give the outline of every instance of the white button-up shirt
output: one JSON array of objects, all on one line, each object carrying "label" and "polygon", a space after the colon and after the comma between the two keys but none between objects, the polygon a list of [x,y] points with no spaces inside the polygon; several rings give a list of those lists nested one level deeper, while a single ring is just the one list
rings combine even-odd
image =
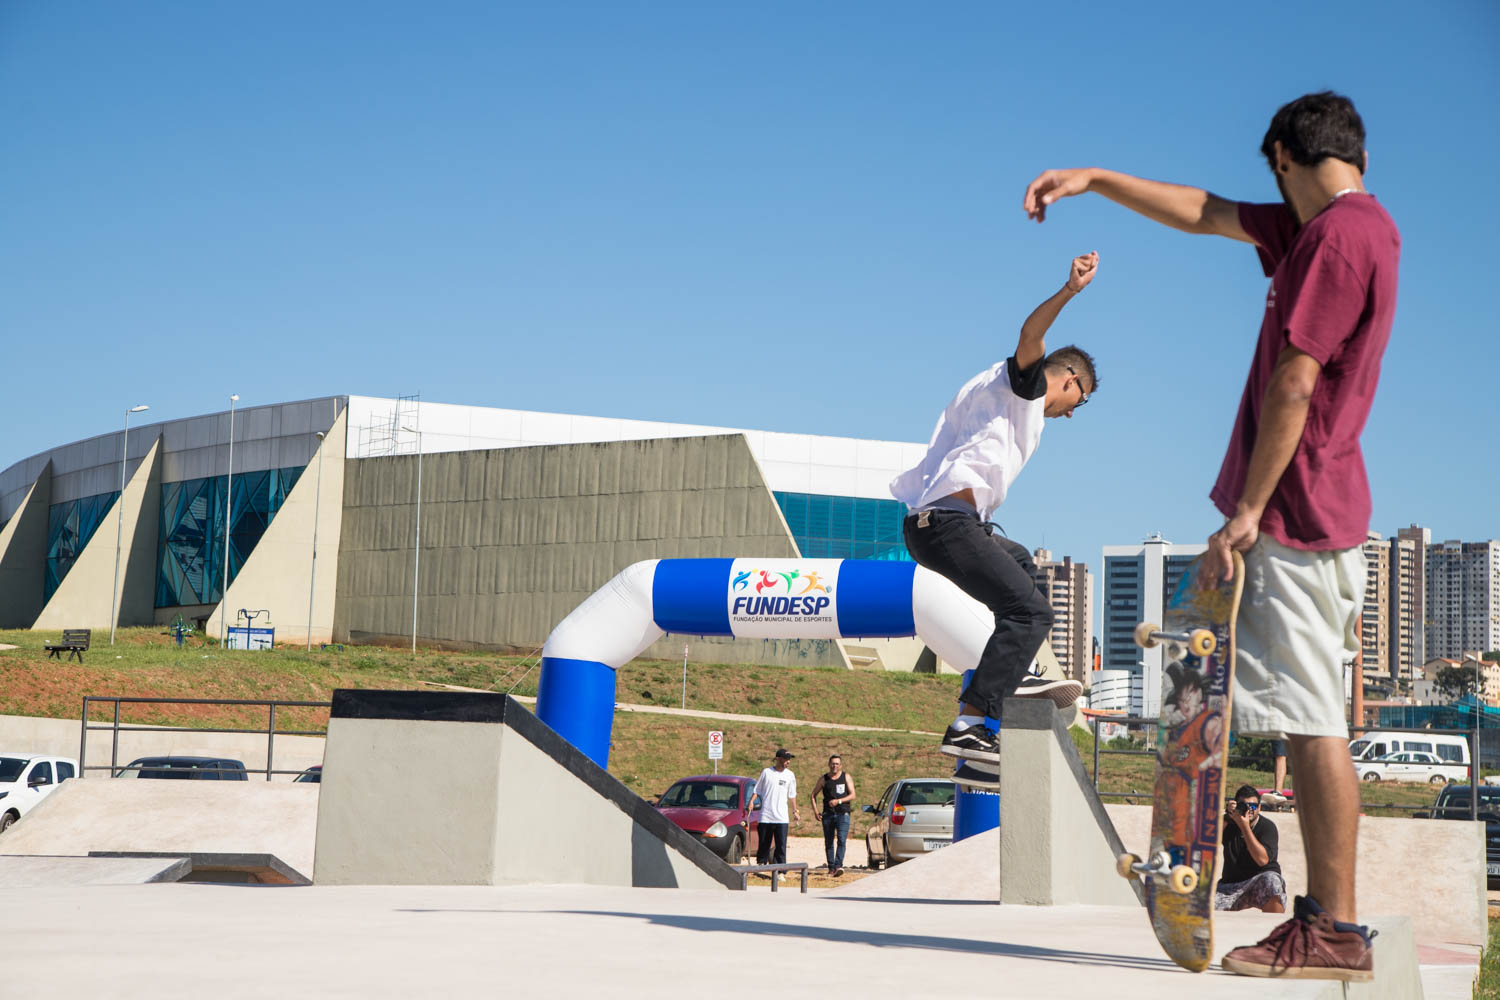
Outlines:
[{"label": "white button-up shirt", "polygon": [[1030,369],[1012,374],[1013,357],[980,373],[966,383],[940,416],[923,460],[891,481],[891,494],[914,510],[966,488],[972,490],[981,518],[987,521],[1004,500],[1010,486],[1039,444],[1044,422],[1046,380],[1043,360],[1038,360]]}]

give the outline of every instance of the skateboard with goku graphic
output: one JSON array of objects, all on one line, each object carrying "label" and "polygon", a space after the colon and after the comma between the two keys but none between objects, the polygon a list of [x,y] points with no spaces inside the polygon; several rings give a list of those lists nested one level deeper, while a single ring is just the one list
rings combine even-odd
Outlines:
[{"label": "skateboard with goku graphic", "polygon": [[1116,868],[1123,877],[1142,880],[1153,930],[1167,954],[1179,965],[1196,973],[1209,967],[1213,949],[1212,916],[1225,796],[1224,765],[1228,744],[1235,647],[1235,625],[1245,572],[1240,554],[1233,553],[1233,579],[1227,583],[1199,580],[1203,557],[1196,558],[1182,576],[1164,611],[1164,625],[1143,622],[1134,630],[1136,643],[1146,649],[1164,646],[1160,717],[1157,733],[1151,838],[1145,860],[1134,854],[1121,854]]}]

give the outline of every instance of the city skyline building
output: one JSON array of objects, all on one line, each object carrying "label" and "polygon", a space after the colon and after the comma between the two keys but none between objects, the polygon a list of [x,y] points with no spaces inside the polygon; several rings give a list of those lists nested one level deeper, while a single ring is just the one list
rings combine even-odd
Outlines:
[{"label": "city skyline building", "polygon": [[[1206,550],[1205,543],[1175,544],[1155,532],[1136,545],[1103,546],[1104,586],[1101,607],[1101,664],[1091,677],[1100,694],[1090,705],[1102,711],[1126,711],[1133,716],[1153,716],[1159,713],[1164,648],[1142,649],[1134,642],[1134,629],[1141,621],[1163,622],[1165,605],[1191,561]],[[1121,672],[1129,676],[1129,704],[1122,709],[1119,704],[1125,685]]]},{"label": "city skyline building", "polygon": [[1431,541],[1431,531],[1414,523],[1398,531],[1392,541],[1390,565],[1391,575],[1391,622],[1390,654],[1394,659],[1391,672],[1395,677],[1414,680],[1422,665],[1430,656],[1426,651],[1427,594],[1426,553]]},{"label": "city skyline building", "polygon": [[1048,595],[1054,614],[1054,624],[1049,638],[1051,647],[1065,676],[1087,685],[1092,671],[1093,575],[1087,564],[1076,562],[1069,555],[1054,561],[1052,551],[1039,547],[1033,554],[1037,572],[1036,577],[1039,588]]},{"label": "city skyline building", "polygon": [[1428,592],[1425,637],[1426,653],[1429,658],[1461,658],[1469,651],[1486,652],[1500,650],[1500,539],[1476,542],[1445,541],[1428,545],[1426,553],[1426,581]]},{"label": "city skyline building", "polygon": [[1366,581],[1360,625],[1360,641],[1362,657],[1362,674],[1365,679],[1382,681],[1393,679],[1390,660],[1392,606],[1391,601],[1391,542],[1378,532],[1372,530],[1367,533],[1367,540],[1362,547],[1367,567]]}]

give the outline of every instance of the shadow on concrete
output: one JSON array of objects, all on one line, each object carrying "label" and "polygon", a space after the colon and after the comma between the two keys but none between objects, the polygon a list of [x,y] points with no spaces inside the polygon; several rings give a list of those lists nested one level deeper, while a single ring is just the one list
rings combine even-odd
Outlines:
[{"label": "shadow on concrete", "polygon": [[[619,911],[591,910],[538,910],[439,908],[401,908],[398,913],[463,913],[509,915],[525,912],[555,915],[613,917],[646,921],[657,926],[710,933],[734,933],[812,939],[831,943],[864,945],[885,948],[909,948],[1008,957],[1065,964],[1162,971],[1178,970],[1178,965],[1165,958],[1058,949],[963,938],[825,927],[778,922],[667,914],[649,914]],[[1208,974],[1228,974],[1215,969]]]}]

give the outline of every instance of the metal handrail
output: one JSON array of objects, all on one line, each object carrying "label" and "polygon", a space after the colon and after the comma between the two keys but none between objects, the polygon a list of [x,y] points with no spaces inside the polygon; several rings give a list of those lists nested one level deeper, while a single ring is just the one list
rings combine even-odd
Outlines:
[{"label": "metal handrail", "polygon": [[[1100,749],[1099,724],[1103,722],[1128,726],[1160,726],[1160,719],[1156,717],[1116,716],[1095,716],[1089,718],[1093,739],[1093,781],[1096,793],[1102,798],[1149,799],[1154,795],[1149,792],[1105,792],[1099,788],[1099,759],[1102,754],[1125,756],[1156,756],[1155,750],[1117,749]],[[1464,735],[1469,738],[1471,761],[1466,765],[1470,789],[1479,787],[1479,726],[1456,729],[1360,725],[1348,727],[1352,733],[1383,732],[1406,733],[1421,735]],[[1430,806],[1416,806],[1393,803],[1363,803],[1362,808],[1380,808],[1415,812],[1435,812],[1435,803]],[[1477,820],[1479,794],[1471,791],[1468,809],[1471,820]]]},{"label": "metal handrail", "polygon": [[[326,736],[326,730],[293,730],[279,729],[276,724],[277,708],[331,708],[331,702],[258,699],[219,699],[109,696],[84,695],[82,701],[80,744],[78,763],[79,777],[84,777],[87,770],[109,770],[114,777],[131,770],[156,769],[117,764],[120,732],[174,732],[267,735],[267,759],[265,768],[246,768],[244,773],[264,773],[268,782],[277,774],[301,774],[300,770],[278,770],[274,768],[274,736]],[[159,704],[237,706],[265,706],[268,712],[267,726],[263,728],[193,728],[121,724],[120,714],[121,704]],[[107,730],[112,733],[110,765],[87,765],[86,760],[88,732]],[[113,718],[109,724],[90,724],[89,711],[92,703],[113,704]],[[202,768],[203,772],[224,773],[241,773],[238,769]]]}]

